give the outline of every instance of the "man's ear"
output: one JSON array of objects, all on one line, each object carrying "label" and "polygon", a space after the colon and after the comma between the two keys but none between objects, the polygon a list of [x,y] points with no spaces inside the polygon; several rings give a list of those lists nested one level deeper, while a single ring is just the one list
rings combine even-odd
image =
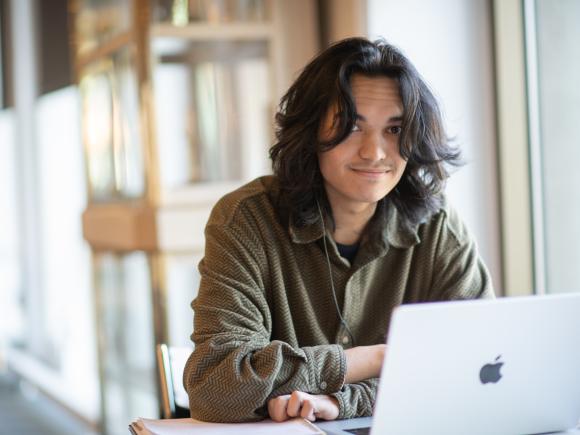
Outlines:
[{"label": "man's ear", "polygon": [[335,106],[336,105],[331,105],[326,111],[322,117],[319,124],[318,133],[318,139],[323,142],[328,141],[333,135],[333,133],[336,129],[339,120]]}]

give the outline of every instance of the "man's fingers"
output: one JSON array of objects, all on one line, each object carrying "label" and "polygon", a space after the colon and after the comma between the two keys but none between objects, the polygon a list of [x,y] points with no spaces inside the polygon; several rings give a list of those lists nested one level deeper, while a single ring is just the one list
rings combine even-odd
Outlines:
[{"label": "man's fingers", "polygon": [[271,419],[275,421],[281,422],[291,418],[300,416],[310,421],[315,421],[320,418],[327,420],[333,420],[337,418],[339,413],[339,405],[336,399],[326,395],[313,395],[295,390],[291,395],[280,396],[270,400],[268,403],[268,409]]},{"label": "man's fingers", "polygon": [[315,413],[316,411],[314,403],[315,402],[315,398],[311,396],[309,398],[305,399],[302,403],[302,408],[300,414],[301,417],[306,419],[310,421],[315,421],[316,419]]},{"label": "man's fingers", "polygon": [[289,417],[295,417],[300,415],[300,410],[304,399],[305,393],[300,392],[295,390],[290,396],[287,407],[286,412]]},{"label": "man's fingers", "polygon": [[289,395],[285,395],[268,400],[268,412],[271,419],[275,421],[280,422],[284,421],[288,419],[287,408],[290,397]]},{"label": "man's fingers", "polygon": [[317,419],[334,420],[338,417],[339,413],[339,404],[337,399],[333,397],[326,395],[318,395],[314,397],[315,401],[314,403],[315,407],[314,414]]}]

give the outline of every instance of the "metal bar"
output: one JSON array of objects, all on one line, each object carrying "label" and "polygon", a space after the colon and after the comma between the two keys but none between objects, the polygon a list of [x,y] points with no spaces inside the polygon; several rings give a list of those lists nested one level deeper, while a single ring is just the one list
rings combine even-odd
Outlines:
[{"label": "metal bar", "polygon": [[527,83],[529,143],[530,153],[530,173],[532,212],[534,282],[535,294],[546,294],[547,277],[545,253],[545,239],[543,206],[544,202],[541,139],[540,106],[538,68],[537,30],[535,0],[524,0],[524,26],[526,61]]}]

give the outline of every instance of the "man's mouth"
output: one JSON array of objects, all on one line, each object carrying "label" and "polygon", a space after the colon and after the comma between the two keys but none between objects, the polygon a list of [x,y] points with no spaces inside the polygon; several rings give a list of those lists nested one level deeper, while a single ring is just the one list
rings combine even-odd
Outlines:
[{"label": "man's mouth", "polygon": [[392,170],[388,168],[360,168],[352,167],[351,169],[356,172],[367,174],[383,174],[388,172]]}]

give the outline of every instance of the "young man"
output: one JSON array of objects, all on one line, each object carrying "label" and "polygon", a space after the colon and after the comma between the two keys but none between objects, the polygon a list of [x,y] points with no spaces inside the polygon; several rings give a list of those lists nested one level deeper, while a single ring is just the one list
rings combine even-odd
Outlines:
[{"label": "young man", "polygon": [[464,224],[442,196],[448,166],[458,164],[459,152],[449,145],[435,99],[410,62],[398,50],[385,42],[354,38],[333,45],[308,64],[282,100],[277,118],[277,142],[270,151],[275,175],[256,180],[221,199],[214,208],[206,228],[206,254],[199,266],[202,282],[194,304],[195,321],[192,339],[196,345],[183,374],[192,416],[200,420],[236,422],[270,417],[279,422],[298,415],[312,420],[371,416],[383,355],[389,348],[384,344],[393,308],[400,304],[473,298],[494,297],[490,277]]}]

